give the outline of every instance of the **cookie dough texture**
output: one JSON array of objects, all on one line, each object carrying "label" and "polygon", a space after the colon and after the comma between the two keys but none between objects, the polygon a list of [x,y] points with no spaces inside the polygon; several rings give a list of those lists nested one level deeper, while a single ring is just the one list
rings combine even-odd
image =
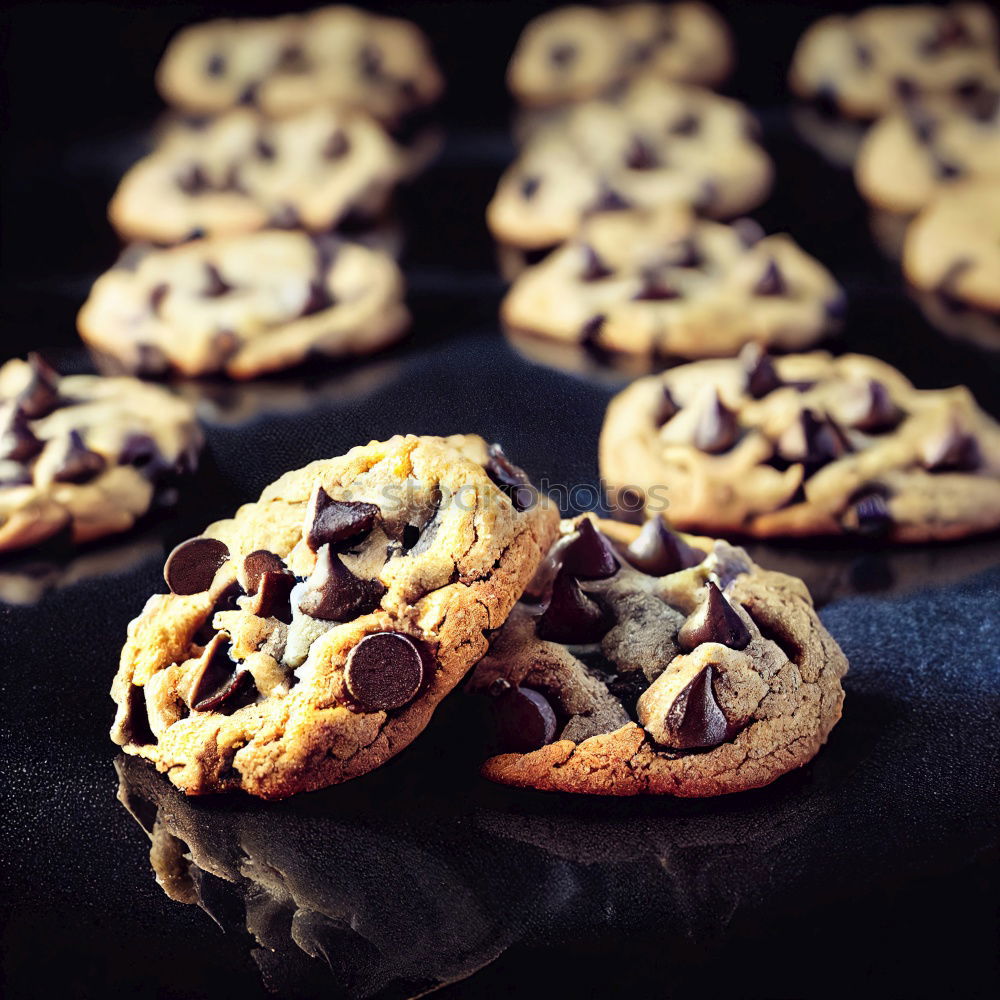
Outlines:
[{"label": "cookie dough texture", "polygon": [[239,380],[298,365],[314,353],[338,357],[368,354],[386,346],[404,333],[410,319],[403,301],[404,282],[397,264],[387,254],[331,237],[312,238],[301,232],[266,231],[243,236],[210,238],[167,249],[135,248],[96,282],[77,320],[82,338],[98,353],[129,371],[160,374],[172,370],[188,376],[221,373]]},{"label": "cookie dough texture", "polygon": [[874,119],[913,99],[974,91],[980,84],[995,80],[1000,70],[997,19],[986,3],[956,3],[941,7],[932,5],[874,6],[853,15],[835,15],[818,20],[805,32],[796,49],[790,72],[790,87],[802,98],[822,100],[847,118]]},{"label": "cookie dough texture", "polygon": [[348,222],[376,220],[386,208],[396,185],[407,169],[402,154],[377,123],[365,114],[318,106],[277,121],[268,121],[249,108],[234,109],[199,128],[168,129],[158,147],[126,172],[109,206],[110,221],[123,239],[172,244],[197,236],[237,235],[268,228],[300,228],[320,234]]},{"label": "cookie dough texture", "polygon": [[1000,426],[978,407],[966,387],[918,391],[893,367],[868,356],[813,353],[773,358],[774,379],[758,397],[749,392],[748,375],[755,367],[739,359],[705,361],[675,368],[661,375],[638,379],[611,401],[599,441],[602,477],[617,495],[630,491],[645,499],[648,513],[662,513],[681,529],[765,537],[862,533],[908,542],[956,538],[1000,528]]},{"label": "cookie dough texture", "polygon": [[[634,569],[624,557],[624,545],[635,540],[637,528],[598,522],[616,542],[621,565],[609,579],[578,581],[587,597],[606,609],[614,623],[597,645],[577,646],[540,638],[537,617],[525,603],[517,606],[469,681],[469,690],[485,694],[512,684],[541,692],[555,708],[561,729],[554,741],[532,752],[501,754],[485,762],[484,776],[504,784],[575,793],[626,796],[649,794],[701,797],[742,791],[764,785],[809,761],[818,752],[841,715],[846,657],[818,619],[805,584],[793,577],[760,569],[742,550],[711,539],[683,536],[701,562],[659,578]],[[683,689],[707,674],[710,688],[706,696],[715,711],[724,714],[728,733],[721,742],[697,750],[679,751],[662,744],[664,715]],[[704,602],[709,580],[717,586],[746,631],[746,646],[737,650],[717,641],[702,641],[686,653],[678,644],[678,628]],[[634,709],[613,693],[622,683],[643,691]],[[564,537],[575,529],[568,521],[561,527]]]},{"label": "cookie dough texture", "polygon": [[203,440],[192,406],[164,389],[128,377],[112,378],[84,375],[59,377],[46,366],[39,372],[33,363],[14,358],[0,368],[0,552],[31,547],[65,531],[78,543],[129,530],[157,499],[157,486],[166,476],[193,471]]},{"label": "cookie dough texture", "polygon": [[[554,536],[558,517],[545,500],[520,510],[485,471],[491,455],[478,437],[425,438],[409,436],[355,448],[342,457],[319,461],[281,477],[231,519],[209,525],[204,535],[224,542],[230,553],[207,593],[154,595],[131,626],[111,693],[118,709],[111,737],[129,753],[149,759],[188,795],[239,789],[267,798],[278,798],[350,779],[376,768],[410,743],[425,727],[436,705],[486,650],[486,631],[500,627]],[[317,487],[334,499],[376,504],[379,513],[369,533],[339,557],[349,572],[383,594],[371,611],[341,622],[309,617],[296,604],[320,557],[309,545]],[[366,635],[402,632],[426,651],[431,665],[419,694],[398,710],[365,710],[352,703],[344,671],[349,654]],[[238,670],[253,673],[252,697],[233,709],[193,710],[190,703],[199,657],[220,628],[231,636]],[[240,598],[234,611],[215,608],[237,578],[246,583],[244,558],[265,548],[300,581],[292,595],[291,624],[256,615],[254,598]]]},{"label": "cookie dough texture", "polygon": [[745,219],[736,227],[697,219],[691,210],[680,205],[649,212],[611,212],[589,217],[578,235],[516,278],[502,305],[502,318],[509,328],[572,343],[589,343],[610,350],[643,355],[657,354],[690,358],[733,355],[750,340],[788,349],[800,349],[816,342],[829,328],[844,304],[843,293],[827,270],[786,235],[765,236],[756,224]]},{"label": "cookie dough texture", "polygon": [[252,104],[270,117],[287,117],[319,105],[361,110],[390,125],[436,101],[444,86],[425,37],[416,26],[404,20],[377,16],[349,6],[331,6],[303,14],[264,19],[216,20],[186,27],[170,42],[157,72],[157,86],[166,101],[179,109],[196,114],[218,114],[242,104]]},{"label": "cookie dough texture", "polygon": [[563,6],[533,19],[523,31],[511,60],[507,76],[509,89],[522,104],[535,107],[550,107],[600,96],[626,81],[645,74],[686,83],[711,86],[721,83],[731,70],[733,62],[732,42],[727,26],[714,9],[705,4],[693,2],[670,4],[626,4],[608,9],[580,6]]},{"label": "cookie dough texture", "polygon": [[503,243],[529,249],[548,248],[575,234],[587,215],[603,210],[648,209],[675,202],[687,204],[713,218],[732,218],[757,206],[771,189],[772,169],[768,156],[754,138],[754,119],[743,105],[704,89],[643,77],[613,101],[594,100],[575,106],[560,120],[531,134],[517,160],[504,173],[488,209],[488,223],[494,235]]}]

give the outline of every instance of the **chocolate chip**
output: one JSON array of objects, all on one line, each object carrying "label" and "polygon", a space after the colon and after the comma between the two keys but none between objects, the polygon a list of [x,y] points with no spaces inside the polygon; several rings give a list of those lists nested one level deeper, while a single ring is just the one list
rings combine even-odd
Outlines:
[{"label": "chocolate chip", "polygon": [[322,486],[317,484],[306,511],[306,522],[309,526],[306,533],[306,544],[316,553],[325,545],[332,545],[334,549],[345,548],[360,541],[370,533],[380,515],[380,509],[374,504],[356,501],[341,501],[332,499]]},{"label": "chocolate chip", "polygon": [[572,43],[563,42],[554,44],[548,49],[548,58],[551,64],[561,69],[565,69],[576,59],[577,53],[576,47]]},{"label": "chocolate chip", "polygon": [[797,442],[793,449],[779,441],[779,451],[782,457],[794,463],[802,463],[805,467],[808,475],[830,462],[852,451],[852,447],[836,423],[829,419],[820,418],[811,410],[806,409],[800,414],[797,431],[801,439],[801,449]]},{"label": "chocolate chip", "polygon": [[671,735],[671,746],[677,749],[697,749],[717,746],[730,737],[731,729],[725,715],[715,699],[713,688],[714,667],[707,665],[680,691],[667,712],[666,726]]},{"label": "chocolate chip", "polygon": [[701,451],[714,454],[723,452],[731,448],[737,439],[739,430],[736,414],[722,403],[717,390],[702,409],[695,427],[693,445]]},{"label": "chocolate chip", "polygon": [[190,694],[190,705],[193,711],[202,712],[214,710],[235,696],[252,678],[248,670],[241,670],[229,655],[231,637],[224,631],[215,635],[206,647],[197,666]]},{"label": "chocolate chip", "polygon": [[579,579],[605,579],[614,575],[619,570],[619,562],[607,538],[597,530],[591,518],[583,518],[577,529],[576,536],[562,551],[562,568],[568,573]]},{"label": "chocolate chip", "polygon": [[981,457],[978,445],[974,436],[964,432],[953,426],[947,432],[936,439],[925,443],[922,448],[921,462],[928,471],[937,472],[963,472],[974,471],[980,467]]},{"label": "chocolate chip", "polygon": [[715,642],[737,650],[742,650],[751,642],[751,636],[742,619],[733,608],[714,582],[708,581],[706,585],[706,596],[699,606],[687,619],[678,634],[678,642],[682,649],[689,652],[704,642]]},{"label": "chocolate chip", "polygon": [[156,745],[157,739],[150,726],[145,696],[144,687],[134,684],[130,684],[127,696],[127,710],[125,724],[125,735],[127,743],[141,746]]},{"label": "chocolate chip", "polygon": [[248,554],[243,560],[243,575],[246,592],[250,594],[257,593],[261,579],[266,573],[281,573],[287,571],[284,562],[278,555],[266,549],[259,549]]},{"label": "chocolate chip", "polygon": [[526,473],[510,461],[499,444],[490,444],[488,451],[489,456],[485,469],[489,477],[511,500],[515,508],[520,511],[532,508],[537,500],[537,494]]},{"label": "chocolate chip", "polygon": [[272,216],[269,224],[274,228],[281,229],[296,229],[300,227],[301,223],[301,218],[297,209],[292,205],[287,203],[278,207]]},{"label": "chocolate chip", "polygon": [[159,316],[162,303],[169,291],[170,286],[166,283],[159,283],[151,290],[149,298],[149,306],[154,315]]},{"label": "chocolate chip", "polygon": [[754,294],[758,296],[782,296],[787,294],[788,290],[786,281],[775,260],[771,257],[763,274],[754,287]]},{"label": "chocolate chip", "polygon": [[341,557],[333,552],[329,544],[324,544],[318,550],[316,563],[298,599],[298,609],[308,616],[327,621],[343,622],[371,612],[377,608],[386,589],[376,580],[363,580],[353,575],[343,563]]},{"label": "chocolate chip", "polygon": [[215,602],[201,625],[193,636],[195,642],[204,645],[211,641],[216,632],[213,625],[214,616],[219,613],[239,610],[238,600],[247,594],[237,580],[231,580],[217,596]]},{"label": "chocolate chip", "polygon": [[854,52],[857,63],[863,68],[867,69],[873,65],[873,55],[870,47],[860,42],[856,41],[854,44]]},{"label": "chocolate chip", "polygon": [[699,117],[692,113],[688,113],[670,124],[667,129],[668,133],[673,135],[688,136],[693,136],[699,132],[701,124]]},{"label": "chocolate chip", "polygon": [[361,74],[371,80],[377,79],[382,74],[382,54],[377,48],[369,44],[364,44],[358,52],[358,61]]},{"label": "chocolate chip", "polygon": [[383,632],[366,636],[349,652],[345,668],[345,684],[351,697],[364,711],[382,711],[400,708],[413,700],[425,682],[425,660],[416,641],[405,634],[394,632]]},{"label": "chocolate chip", "polygon": [[594,212],[627,210],[632,207],[631,203],[625,198],[609,186],[603,185],[591,209]]},{"label": "chocolate chip", "polygon": [[894,403],[885,385],[877,380],[869,379],[865,387],[866,398],[863,411],[851,422],[851,426],[872,433],[879,433],[894,429],[902,418],[902,413]]},{"label": "chocolate chip", "polygon": [[87,448],[78,430],[72,429],[65,441],[53,474],[54,481],[81,484],[92,480],[106,468],[106,459],[100,454]]},{"label": "chocolate chip", "polygon": [[408,551],[414,547],[422,536],[420,530],[416,525],[408,524],[404,527],[401,541],[402,547],[404,551]]},{"label": "chocolate chip", "polygon": [[599,641],[612,628],[613,620],[593,599],[583,592],[575,578],[567,571],[561,569],[554,579],[550,604],[537,623],[537,632],[540,638],[566,644],[585,644]]},{"label": "chocolate chip", "polygon": [[585,261],[583,270],[580,275],[581,280],[588,283],[603,279],[613,274],[613,269],[606,266],[594,248],[588,244],[583,244],[581,248]]},{"label": "chocolate chip", "polygon": [[660,275],[651,271],[645,271],[642,276],[642,284],[639,290],[633,297],[633,301],[666,301],[682,297],[681,292],[672,286]]},{"label": "chocolate chip", "polygon": [[579,337],[579,342],[586,347],[597,347],[600,333],[606,320],[606,316],[602,315],[595,315],[585,322],[581,329]]},{"label": "chocolate chip", "polygon": [[694,239],[689,237],[679,241],[671,251],[670,264],[677,267],[688,268],[698,268],[705,262],[703,256]]},{"label": "chocolate chip", "polygon": [[290,603],[290,592],[297,582],[294,574],[283,568],[277,571],[268,570],[263,572],[255,582],[256,592],[250,606],[250,612],[261,619],[273,617],[286,624],[290,624],[293,618]]},{"label": "chocolate chip", "polygon": [[845,525],[857,533],[865,536],[878,537],[885,535],[891,528],[893,521],[887,505],[887,500],[881,492],[870,492],[859,497],[852,506],[853,517],[845,518]]},{"label": "chocolate chip", "polygon": [[689,567],[698,565],[704,560],[704,554],[688,545],[669,529],[661,517],[657,516],[646,521],[637,537],[625,550],[625,557],[632,566],[646,574],[659,577],[674,573]]},{"label": "chocolate chip", "polygon": [[935,162],[935,169],[939,178],[943,180],[953,180],[961,177],[965,173],[964,168],[957,164],[947,161],[942,158],[938,157]]},{"label": "chocolate chip", "polygon": [[206,278],[206,285],[202,292],[203,297],[210,298],[215,298],[223,296],[232,291],[233,287],[223,279],[217,267],[210,263],[206,262],[204,266]]},{"label": "chocolate chip", "polygon": [[755,399],[760,399],[783,385],[782,381],[778,375],[772,360],[762,346],[756,343],[749,343],[741,351],[739,357],[745,372],[745,383],[746,391]]},{"label": "chocolate chip", "polygon": [[661,165],[657,156],[651,146],[638,135],[633,135],[625,157],[626,166],[630,169],[641,170],[653,169]]},{"label": "chocolate chip", "polygon": [[323,158],[330,161],[337,160],[345,156],[350,151],[350,143],[346,135],[342,130],[338,129],[329,138],[323,147],[322,154]]},{"label": "chocolate chip", "polygon": [[314,280],[309,283],[309,293],[300,315],[308,316],[330,308],[336,303],[330,294],[324,281]]},{"label": "chocolate chip", "polygon": [[198,164],[190,164],[176,177],[176,183],[182,192],[192,196],[200,194],[210,189],[211,183],[203,168]]},{"label": "chocolate chip", "polygon": [[536,176],[526,176],[521,178],[520,187],[521,195],[524,200],[531,200],[537,192],[542,180]]},{"label": "chocolate chip", "polygon": [[219,53],[213,53],[209,58],[206,64],[206,74],[213,77],[218,77],[224,74],[226,67],[226,61],[223,55]]},{"label": "chocolate chip", "polygon": [[257,97],[258,83],[252,82],[245,87],[238,97],[237,103],[242,106],[252,106],[256,104]]},{"label": "chocolate chip", "polygon": [[173,594],[182,595],[190,595],[204,592],[210,588],[219,569],[229,558],[230,554],[227,546],[222,541],[207,537],[197,537],[181,543],[172,550],[167,559],[164,568],[164,579]]},{"label": "chocolate chip", "polygon": [[760,242],[765,236],[764,230],[757,221],[751,218],[744,217],[736,220],[732,223],[732,227],[745,247],[750,248]]},{"label": "chocolate chip", "polygon": [[494,730],[501,752],[518,753],[530,753],[554,741],[556,735],[557,723],[555,712],[546,698],[535,689],[520,686],[509,688],[493,700],[492,707]]},{"label": "chocolate chip", "polygon": [[918,96],[919,90],[918,85],[912,80],[906,77],[898,76],[893,82],[894,89],[898,97],[904,101],[911,101]]},{"label": "chocolate chip", "polygon": [[11,402],[0,408],[0,460],[9,460],[15,462],[26,462],[39,453],[44,445],[32,432],[25,416],[19,409],[15,402]]},{"label": "chocolate chip", "polygon": [[271,161],[275,159],[276,155],[275,145],[260,136],[256,139],[254,147],[256,155],[261,159],[267,161]]},{"label": "chocolate chip", "polygon": [[36,352],[30,352],[27,359],[30,370],[28,382],[18,393],[16,400],[19,410],[30,419],[36,419],[46,416],[60,405],[58,386],[60,377],[56,371]]}]

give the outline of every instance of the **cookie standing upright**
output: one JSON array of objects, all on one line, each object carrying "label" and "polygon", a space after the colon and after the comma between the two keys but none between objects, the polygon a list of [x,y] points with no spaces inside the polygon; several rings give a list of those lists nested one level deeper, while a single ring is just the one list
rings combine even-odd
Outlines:
[{"label": "cookie standing upright", "polygon": [[757,788],[808,762],[818,752],[841,715],[846,657],[819,621],[806,588],[798,579],[756,567],[743,550],[722,541],[673,534],[657,519],[641,529],[584,518],[562,523],[561,536],[473,674],[467,688],[490,699],[499,753],[485,762],[483,775],[501,783],[567,792],[623,796],[649,794],[703,797]]},{"label": "cookie standing upright", "polygon": [[740,358],[697,362],[634,382],[610,402],[600,438],[600,471],[611,489],[630,506],[645,500],[647,513],[659,513],[681,529],[763,537],[852,534],[902,541],[952,539],[1000,528],[1000,426],[977,406],[968,389],[917,390],[893,367],[864,355],[831,356],[821,352],[770,358],[751,346]]},{"label": "cookie standing upright", "polygon": [[158,498],[158,487],[172,476],[193,471],[203,439],[191,405],[162,388],[130,378],[105,378],[87,375],[60,376],[35,354],[26,362],[15,358],[0,367],[0,551],[28,548],[65,531],[77,543],[129,530]]},{"label": "cookie standing upright", "polygon": [[397,339],[406,329],[410,317],[403,302],[404,282],[397,264],[384,253],[328,236],[311,237],[303,232],[268,231],[241,236],[210,238],[162,250],[133,248],[121,263],[97,280],[77,320],[81,335],[94,351],[130,371],[159,375],[171,370],[190,376],[221,372],[240,380],[293,366],[316,354],[341,357],[372,353]]},{"label": "cookie standing upright", "polygon": [[500,450],[477,437],[425,438],[410,436],[372,443],[284,475],[229,520],[218,522],[171,553],[164,570],[171,594],[153,596],[131,627],[111,693],[118,707],[112,738],[129,753],[151,760],[188,794],[239,789],[275,799],[346,780],[374,769],[409,744],[425,727],[435,707],[486,649],[486,633],[502,624],[556,533],[557,513]]}]

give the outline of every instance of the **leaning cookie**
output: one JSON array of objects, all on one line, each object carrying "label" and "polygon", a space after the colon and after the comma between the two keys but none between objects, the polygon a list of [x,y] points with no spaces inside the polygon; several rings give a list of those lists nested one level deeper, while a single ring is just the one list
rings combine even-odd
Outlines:
[{"label": "leaning cookie", "polygon": [[740,549],[721,541],[674,534],[657,518],[640,529],[583,518],[562,523],[561,536],[471,678],[468,690],[490,695],[498,740],[506,752],[485,762],[483,775],[504,784],[588,794],[710,796],[758,788],[813,759],[841,715],[846,657],[819,621],[806,588],[797,578],[761,569]]},{"label": "leaning cookie", "polygon": [[578,235],[516,278],[502,305],[502,318],[509,329],[625,353],[693,358],[733,355],[750,340],[792,350],[813,345],[844,312],[845,296],[829,272],[785,235],[766,236],[756,223],[746,218],[731,226],[699,220],[687,206],[668,206],[655,211],[601,213],[587,219]]},{"label": "leaning cookie", "polygon": [[361,113],[318,107],[284,119],[271,122],[248,108],[235,109],[198,129],[182,128],[168,130],[158,147],[126,172],[108,208],[111,223],[124,239],[172,245],[195,236],[235,235],[270,228],[300,228],[320,234],[347,223],[372,222],[382,214],[407,167],[399,150],[375,121]]},{"label": "leaning cookie", "polygon": [[410,319],[403,301],[404,282],[397,264],[386,254],[328,236],[311,237],[303,232],[269,231],[242,236],[210,238],[163,250],[147,248],[142,253],[126,252],[121,263],[97,280],[77,319],[81,336],[93,350],[129,371],[158,375],[173,370],[189,376],[220,373],[243,380],[297,365],[313,354],[340,357],[373,353],[402,336]]},{"label": "leaning cookie", "polygon": [[105,378],[90,375],[60,376],[36,354],[26,362],[15,358],[0,367],[0,552],[31,547],[65,531],[77,544],[128,530],[157,501],[158,487],[175,475],[193,471],[203,440],[192,406],[163,389],[131,378]]},{"label": "leaning cookie", "polygon": [[189,795],[239,789],[266,798],[278,798],[348,780],[374,769],[408,745],[425,728],[435,707],[486,649],[485,631],[500,627],[554,537],[558,515],[500,450],[471,435],[443,438],[401,436],[287,473],[232,518],[214,524],[170,553],[164,572],[171,594],[153,596],[131,626],[111,693],[118,709],[111,737],[129,753],[147,758]]},{"label": "leaning cookie", "polygon": [[1000,528],[1000,426],[977,406],[968,389],[916,390],[894,367],[862,355],[798,354],[771,359],[751,344],[739,358],[698,362],[636,381],[610,402],[599,443],[602,476],[626,509],[644,505],[648,514],[666,511],[671,523],[685,529],[756,537],[857,534],[908,542],[956,538]]}]

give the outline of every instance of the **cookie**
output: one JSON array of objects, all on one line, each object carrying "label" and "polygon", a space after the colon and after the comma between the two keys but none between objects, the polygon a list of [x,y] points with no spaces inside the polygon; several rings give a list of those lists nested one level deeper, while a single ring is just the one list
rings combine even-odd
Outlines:
[{"label": "cookie", "polygon": [[755,121],[743,105],[698,88],[647,78],[635,82],[617,101],[590,101],[572,108],[560,123],[542,129],[530,136],[517,160],[503,175],[488,209],[488,226],[501,242],[528,249],[551,247],[576,233],[585,217],[599,211],[651,208],[680,201],[713,218],[732,218],[757,206],[769,192],[772,175],[771,161],[755,139]]},{"label": "cookie", "polygon": [[301,232],[268,231],[240,236],[210,238],[163,250],[147,248],[143,256],[128,252],[121,264],[98,279],[77,319],[82,338],[97,352],[133,372],[160,374],[173,370],[189,376],[218,373],[242,380],[297,365],[313,354],[341,356],[367,354],[386,346],[404,333],[410,319],[403,301],[404,283],[397,264],[385,254],[328,236],[313,237]]},{"label": "cookie", "polygon": [[798,579],[756,567],[744,551],[723,541],[673,534],[658,517],[640,529],[583,518],[562,523],[560,537],[470,680],[468,690],[489,695],[498,746],[507,751],[486,761],[483,775],[504,784],[587,794],[709,796],[761,787],[813,759],[841,715],[847,659],[816,616],[808,590]]},{"label": "cookie", "polygon": [[265,798],[279,798],[341,782],[374,769],[405,747],[424,729],[438,703],[486,650],[485,631],[500,627],[555,535],[557,514],[499,448],[470,435],[440,438],[401,436],[287,473],[232,518],[214,524],[170,553],[164,570],[171,594],[153,596],[131,626],[111,693],[118,707],[111,738],[129,753],[149,759],[188,795],[240,789]]},{"label": "cookie", "polygon": [[157,487],[175,475],[193,471],[203,440],[192,407],[162,388],[128,377],[110,378],[86,375],[60,376],[36,354],[25,361],[14,359],[0,367],[0,552],[30,547],[64,532],[77,544],[130,529],[157,499]]},{"label": "cookie", "polygon": [[757,223],[745,218],[732,226],[700,220],[687,207],[666,207],[653,212],[602,212],[587,219],[578,235],[518,277],[502,304],[502,318],[510,328],[576,344],[589,344],[612,351],[692,358],[733,355],[750,340],[795,350],[815,343],[844,311],[844,294],[826,269],[803,251],[786,235],[765,236]]},{"label": "cookie", "polygon": [[535,18],[525,27],[511,59],[507,74],[508,88],[519,102],[532,107],[551,107],[604,95],[618,85],[645,74],[680,82],[711,86],[721,83],[731,71],[733,62],[732,41],[726,24],[713,8],[699,2],[668,4],[641,3],[624,5],[606,10],[581,6],[563,6]]},{"label": "cookie", "polygon": [[1000,70],[997,20],[985,3],[956,3],[943,7],[924,5],[870,7],[854,15],[835,15],[818,20],[801,36],[790,69],[790,87],[799,97],[817,101],[845,118],[874,119],[915,98],[974,94],[983,84],[996,80]]},{"label": "cookie", "polygon": [[984,92],[977,101],[959,110],[946,103],[920,103],[909,106],[905,111],[886,116],[871,128],[861,145],[855,167],[855,178],[861,194],[878,208],[898,213],[915,213],[940,193],[960,183],[981,180],[1000,186],[1000,89]]},{"label": "cookie", "polygon": [[322,105],[363,111],[391,126],[436,101],[444,85],[423,33],[412,23],[399,19],[377,16],[349,6],[332,6],[304,14],[265,19],[217,20],[185,27],[170,43],[157,70],[156,84],[165,101],[179,109],[198,114],[218,114],[242,105],[253,105],[270,117],[286,117]]},{"label": "cookie", "polygon": [[737,359],[697,362],[634,382],[610,402],[600,440],[601,474],[617,497],[633,509],[644,502],[648,514],[662,513],[681,529],[763,537],[850,534],[909,542],[956,538],[1000,527],[1000,425],[979,409],[966,387],[918,391],[894,368],[869,356],[816,353],[770,358],[751,344]]},{"label": "cookie", "polygon": [[320,107],[272,123],[250,109],[236,109],[197,129],[170,129],[158,147],[126,172],[109,206],[109,218],[123,239],[172,244],[197,236],[235,235],[267,228],[302,228],[311,232],[326,232],[344,224],[375,220],[384,211],[405,168],[399,151],[376,122],[362,114]]}]

